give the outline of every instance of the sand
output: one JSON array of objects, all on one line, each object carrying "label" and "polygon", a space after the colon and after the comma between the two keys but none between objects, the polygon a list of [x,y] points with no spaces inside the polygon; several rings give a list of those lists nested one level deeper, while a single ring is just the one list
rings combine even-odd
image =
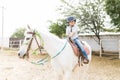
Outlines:
[{"label": "sand", "polygon": [[[54,73],[50,63],[50,61],[46,63],[43,65],[36,65],[29,62],[29,61],[18,58],[16,51],[12,51],[6,50],[8,51],[0,51],[0,80],[56,80],[56,78],[55,73]],[[107,56],[106,58],[105,56],[100,58],[99,56],[93,55],[92,58],[92,60],[88,70],[88,76],[89,74],[88,80],[120,80],[120,60],[113,57]],[[36,56],[35,54],[34,59],[32,59],[34,57],[31,57],[32,62],[33,61],[39,60],[40,57],[41,59],[41,55],[40,55],[36,57]]]}]

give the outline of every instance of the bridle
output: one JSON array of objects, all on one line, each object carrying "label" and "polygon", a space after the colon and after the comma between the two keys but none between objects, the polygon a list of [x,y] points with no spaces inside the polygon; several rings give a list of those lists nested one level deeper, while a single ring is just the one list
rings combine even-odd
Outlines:
[{"label": "bridle", "polygon": [[31,39],[29,38],[27,39],[30,39],[30,42],[29,41],[26,53],[27,58],[29,58],[29,50],[30,50],[33,39],[35,39],[36,42],[39,50],[42,55],[42,53],[41,48],[42,50],[41,44],[40,46],[37,40],[36,35],[35,29],[32,33],[32,30],[31,32],[27,32],[27,34],[32,34],[32,38]]}]

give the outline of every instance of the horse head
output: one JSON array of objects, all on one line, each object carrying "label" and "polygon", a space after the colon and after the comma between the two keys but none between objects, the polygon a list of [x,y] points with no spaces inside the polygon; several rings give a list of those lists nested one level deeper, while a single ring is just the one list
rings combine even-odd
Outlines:
[{"label": "horse head", "polygon": [[20,47],[19,52],[18,50],[18,55],[20,58],[24,58],[25,56],[29,57],[29,52],[28,52],[31,46],[33,38],[35,35],[35,31],[29,28],[25,31],[24,35],[25,37],[21,46]]}]

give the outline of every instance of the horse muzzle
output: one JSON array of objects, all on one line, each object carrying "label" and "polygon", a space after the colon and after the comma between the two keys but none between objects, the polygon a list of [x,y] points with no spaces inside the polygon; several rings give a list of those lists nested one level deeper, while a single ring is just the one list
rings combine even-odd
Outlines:
[{"label": "horse muzzle", "polygon": [[24,59],[26,55],[27,54],[20,55],[22,54],[18,53],[18,57]]}]

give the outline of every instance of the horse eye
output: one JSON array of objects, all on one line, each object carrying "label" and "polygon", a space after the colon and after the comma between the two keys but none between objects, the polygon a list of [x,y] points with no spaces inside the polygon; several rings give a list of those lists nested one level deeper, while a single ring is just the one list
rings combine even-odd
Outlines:
[{"label": "horse eye", "polygon": [[26,40],[29,40],[31,38],[26,38]]}]

